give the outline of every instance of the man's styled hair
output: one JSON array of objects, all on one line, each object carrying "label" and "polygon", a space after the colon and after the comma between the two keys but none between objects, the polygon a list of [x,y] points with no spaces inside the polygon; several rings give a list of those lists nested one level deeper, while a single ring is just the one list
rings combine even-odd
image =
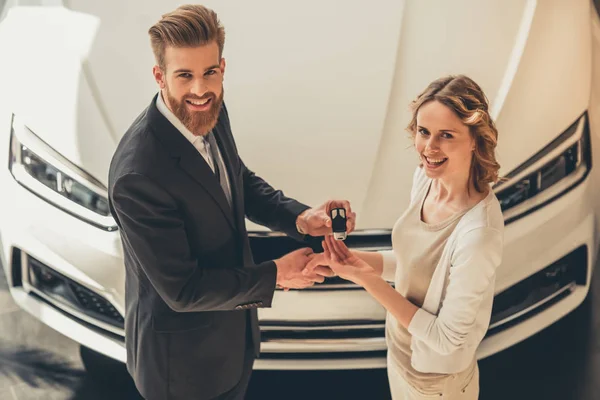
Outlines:
[{"label": "man's styled hair", "polygon": [[163,15],[161,19],[149,29],[149,33],[152,49],[158,66],[164,71],[166,66],[165,63],[165,50],[167,46],[176,47],[198,47],[216,41],[219,48],[219,57],[222,56],[225,38],[225,32],[215,12],[201,5],[183,5],[171,12]]}]

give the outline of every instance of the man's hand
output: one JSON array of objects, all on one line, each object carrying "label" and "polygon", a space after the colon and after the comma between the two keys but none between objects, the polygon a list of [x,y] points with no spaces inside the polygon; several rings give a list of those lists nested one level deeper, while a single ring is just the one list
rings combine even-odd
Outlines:
[{"label": "man's hand", "polygon": [[316,282],[323,283],[325,276],[332,276],[332,272],[327,268],[314,269],[309,273],[303,275],[303,271],[314,255],[312,249],[308,248],[302,248],[287,254],[275,261],[277,268],[277,273],[276,284],[286,290],[292,288],[297,289],[301,289],[312,286]]},{"label": "man's hand", "polygon": [[303,275],[310,275],[316,273],[323,276],[332,277],[337,275],[335,273],[329,266],[331,263],[330,259],[326,255],[325,253],[314,253],[310,258],[310,260],[303,271]]},{"label": "man's hand", "polygon": [[299,232],[305,234],[315,237],[328,235],[332,234],[332,222],[330,216],[331,209],[336,208],[343,208],[346,210],[347,228],[347,234],[353,231],[355,227],[356,215],[351,209],[350,203],[345,200],[329,200],[320,206],[315,208],[308,209],[299,215],[296,222]]}]

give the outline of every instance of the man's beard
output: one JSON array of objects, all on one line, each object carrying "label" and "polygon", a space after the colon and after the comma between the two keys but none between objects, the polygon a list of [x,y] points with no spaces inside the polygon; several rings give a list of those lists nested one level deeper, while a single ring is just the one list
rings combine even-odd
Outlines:
[{"label": "man's beard", "polygon": [[[191,95],[185,96],[179,102],[174,98],[167,87],[166,92],[169,102],[175,115],[191,133],[197,136],[201,135],[205,135],[211,131],[215,126],[219,116],[223,100],[223,96],[224,92],[222,87],[221,95],[218,98],[213,92],[209,92],[201,97]],[[207,99],[212,99],[209,111],[190,111],[186,105],[185,100],[204,100]]]}]

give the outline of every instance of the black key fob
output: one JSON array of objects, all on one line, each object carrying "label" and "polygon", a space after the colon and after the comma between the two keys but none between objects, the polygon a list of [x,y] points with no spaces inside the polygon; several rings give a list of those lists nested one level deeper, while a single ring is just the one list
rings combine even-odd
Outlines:
[{"label": "black key fob", "polygon": [[331,222],[332,220],[332,226],[333,236],[335,240],[345,240],[347,236],[346,228],[347,224],[346,221],[346,212],[345,208],[333,208],[330,212]]}]

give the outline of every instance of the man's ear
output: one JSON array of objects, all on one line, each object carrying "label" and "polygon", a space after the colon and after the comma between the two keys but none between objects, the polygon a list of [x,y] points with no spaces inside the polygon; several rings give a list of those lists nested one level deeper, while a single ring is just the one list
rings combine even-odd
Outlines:
[{"label": "man's ear", "polygon": [[156,64],[153,68],[153,74],[156,81],[160,88],[160,89],[164,89],[166,85],[165,84],[165,78],[164,73],[161,68],[157,65]]},{"label": "man's ear", "polygon": [[226,67],[226,63],[225,58],[222,57],[220,61],[220,69],[223,76],[224,76]]}]

